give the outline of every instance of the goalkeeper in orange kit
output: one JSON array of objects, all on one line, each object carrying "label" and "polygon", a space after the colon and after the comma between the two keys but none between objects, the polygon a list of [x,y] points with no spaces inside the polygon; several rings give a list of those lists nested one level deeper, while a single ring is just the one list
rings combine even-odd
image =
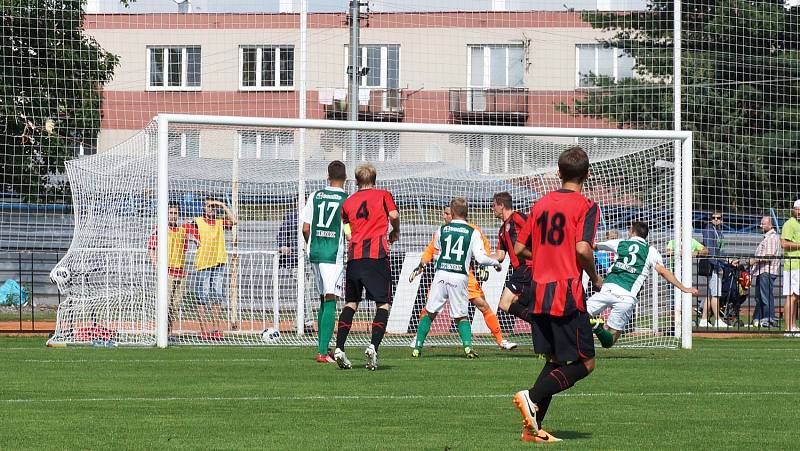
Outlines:
[{"label": "goalkeeper in orange kit", "polygon": [[[496,341],[499,348],[505,350],[510,350],[515,348],[518,344],[510,342],[503,337],[496,314],[492,310],[485,298],[485,295],[478,280],[474,272],[471,268],[468,275],[468,299],[483,315],[484,321],[490,330]],[[438,251],[435,247],[434,236],[426,247],[423,253],[419,264],[409,277],[409,281],[411,281],[423,272],[426,265],[431,262],[435,258]],[[470,223],[469,226],[475,229],[480,233],[487,255],[491,253],[491,249],[487,238],[479,226]],[[446,206],[443,212],[443,217],[445,224],[449,224],[452,219],[450,207]],[[427,312],[423,309],[420,315],[420,319],[424,318]],[[488,272],[480,279],[485,280],[488,278]],[[486,271],[482,266],[478,271]]]}]

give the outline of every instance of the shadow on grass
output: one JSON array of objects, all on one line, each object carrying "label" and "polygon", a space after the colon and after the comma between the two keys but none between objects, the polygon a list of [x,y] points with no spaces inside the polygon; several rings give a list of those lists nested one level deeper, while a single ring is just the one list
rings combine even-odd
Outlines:
[{"label": "shadow on grass", "polygon": [[563,440],[587,439],[591,439],[592,435],[591,433],[577,431],[573,431],[553,430],[555,431],[550,431],[554,436]]}]

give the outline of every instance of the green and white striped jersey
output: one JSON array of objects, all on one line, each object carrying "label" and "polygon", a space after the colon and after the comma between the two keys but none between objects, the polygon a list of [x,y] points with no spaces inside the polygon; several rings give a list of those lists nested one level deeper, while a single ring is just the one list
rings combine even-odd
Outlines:
[{"label": "green and white striped jersey", "polygon": [[437,250],[436,271],[445,271],[460,274],[467,276],[469,271],[469,265],[473,256],[480,265],[498,265],[497,261],[487,256],[484,248],[482,239],[479,231],[470,226],[464,220],[452,220],[449,224],[443,225],[438,229],[434,238],[434,244]]},{"label": "green and white striped jersey", "polygon": [[645,281],[656,265],[663,265],[662,256],[657,250],[640,237],[635,236],[624,240],[613,240],[597,243],[596,248],[600,250],[610,251],[616,254],[615,261],[604,281],[604,287],[608,287],[615,294],[630,296],[636,298]]},{"label": "green and white striped jersey", "polygon": [[301,221],[310,225],[310,233],[308,247],[309,260],[313,263],[336,263],[343,262],[344,248],[344,236],[341,215],[342,205],[347,197],[346,193],[342,188],[334,187],[327,187],[312,193],[301,213]]}]

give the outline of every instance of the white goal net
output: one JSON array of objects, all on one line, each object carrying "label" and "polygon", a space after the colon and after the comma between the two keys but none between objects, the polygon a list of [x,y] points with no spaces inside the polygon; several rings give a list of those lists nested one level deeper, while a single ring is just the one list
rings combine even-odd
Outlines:
[{"label": "white goal net", "polygon": [[[442,218],[442,209],[455,196],[465,197],[469,204],[469,221],[481,227],[494,248],[501,221],[492,214],[492,196],[499,192],[510,192],[515,208],[525,213],[540,196],[559,187],[555,164],[560,151],[578,144],[590,154],[592,174],[584,193],[600,205],[602,212],[597,241],[616,234],[623,238],[633,220],[647,221],[651,229],[649,242],[663,252],[668,239],[678,238],[680,165],[676,158],[676,137],[623,130],[547,130],[521,127],[440,126],[404,124],[363,124],[327,121],[328,128],[318,128],[321,121],[260,120],[228,118],[215,123],[212,117],[193,122],[186,118],[168,122],[168,199],[159,196],[158,124],[154,122],[130,139],[103,153],[68,162],[67,169],[73,195],[76,228],[70,249],[51,275],[66,299],[60,305],[52,345],[89,344],[156,345],[160,323],[167,324],[168,344],[213,345],[316,345],[319,298],[298,230],[299,199],[324,186],[328,162],[342,159],[348,167],[347,192],[354,192],[353,170],[366,160],[377,168],[378,187],[392,191],[401,216],[401,238],[390,250],[394,298],[384,345],[407,345],[414,336],[433,272],[431,268],[410,283],[409,275]],[[618,346],[675,347],[681,344],[681,297],[660,277],[651,277],[641,292],[637,309]],[[168,201],[170,216],[168,290],[159,316],[157,245],[158,204]],[[221,263],[213,277],[200,270],[209,256],[198,256],[198,217],[208,224],[207,213],[223,223],[224,237],[214,253]],[[375,305],[365,300],[356,314],[348,343],[368,343]],[[445,310],[434,322],[426,344],[459,344],[458,334]],[[530,325],[502,312],[497,313],[505,338],[530,347]],[[496,311],[508,268],[508,258],[499,272],[492,270],[482,286],[488,304]],[[480,312],[470,313],[475,344],[495,344]],[[614,255],[596,254],[601,272],[606,270]],[[217,201],[209,214],[204,206],[208,198]]]}]

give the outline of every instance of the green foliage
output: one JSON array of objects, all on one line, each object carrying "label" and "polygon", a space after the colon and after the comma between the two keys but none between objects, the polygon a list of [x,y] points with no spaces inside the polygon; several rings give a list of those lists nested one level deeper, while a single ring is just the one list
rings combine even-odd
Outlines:
[{"label": "green foliage", "polygon": [[0,133],[0,189],[15,192],[27,202],[60,202],[67,199],[65,182],[58,175],[63,173],[65,161],[76,155],[76,150],[81,144],[90,149],[95,146],[101,119],[101,87],[112,78],[118,58],[103,50],[93,38],[86,36],[82,28],[84,0],[6,0],[0,3],[0,17],[3,29],[0,44],[0,108],[4,119]]},{"label": "green foliage", "polygon": [[[721,208],[726,211],[758,213],[770,207],[785,208],[790,199],[795,198],[800,180],[800,20],[798,8],[785,8],[782,0],[761,1],[725,0],[687,0],[682,2],[682,129],[695,132],[695,201],[699,209]],[[611,37],[601,43],[622,49],[636,60],[636,77],[615,83],[607,77],[587,76],[598,87],[589,90],[571,105],[561,104],[558,109],[574,114],[604,118],[622,127],[649,129],[673,129],[673,0],[653,0],[646,11],[619,14],[612,12],[585,12],[582,17],[594,27],[611,32]]]}]

